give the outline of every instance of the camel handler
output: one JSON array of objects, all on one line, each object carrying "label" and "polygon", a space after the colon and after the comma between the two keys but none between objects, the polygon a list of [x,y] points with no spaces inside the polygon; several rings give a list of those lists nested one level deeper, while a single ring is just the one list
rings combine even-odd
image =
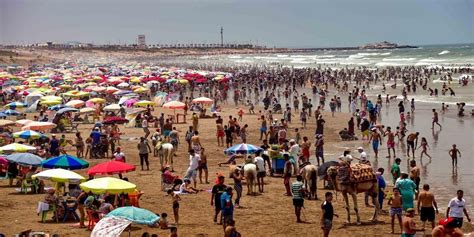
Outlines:
[{"label": "camel handler", "polygon": [[350,182],[351,170],[351,163],[353,159],[353,158],[350,154],[350,150],[345,150],[342,156],[339,157],[340,163],[339,161],[339,166],[338,173],[341,180],[341,183],[348,183]]},{"label": "camel handler", "polygon": [[368,161],[367,153],[365,152],[363,147],[358,147],[356,151],[360,152],[359,153],[360,158],[355,157],[353,156],[352,158],[359,160],[360,165],[361,164],[365,164],[371,166],[371,164],[369,160]]}]

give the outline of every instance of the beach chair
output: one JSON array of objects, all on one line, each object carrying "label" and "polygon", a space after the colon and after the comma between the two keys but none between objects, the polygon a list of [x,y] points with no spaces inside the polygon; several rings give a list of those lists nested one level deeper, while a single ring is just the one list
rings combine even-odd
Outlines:
[{"label": "beach chair", "polygon": [[[56,222],[59,222],[59,219],[57,215],[57,206],[55,204],[51,204],[47,210],[41,210],[41,221],[44,223],[46,221],[47,213],[49,212],[53,212],[54,218]],[[48,205],[47,203],[46,205]]]},{"label": "beach chair", "polygon": [[21,192],[24,192],[26,195],[28,192],[28,188],[30,188],[32,192],[32,193],[36,194],[39,193],[39,180],[35,179],[31,180],[24,179],[21,184]]},{"label": "beach chair", "polygon": [[99,220],[99,216],[96,211],[95,211],[91,209],[86,209],[86,211],[88,222],[88,227],[87,225],[88,230],[93,230],[94,227],[96,223],[98,223],[100,219]]}]

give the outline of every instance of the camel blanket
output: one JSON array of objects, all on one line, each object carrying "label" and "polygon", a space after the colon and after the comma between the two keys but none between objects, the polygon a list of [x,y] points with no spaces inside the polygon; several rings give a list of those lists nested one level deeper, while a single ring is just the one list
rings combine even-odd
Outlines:
[{"label": "camel blanket", "polygon": [[351,165],[351,181],[357,183],[367,181],[376,180],[375,172],[374,172],[372,167],[371,166],[366,164],[357,163]]}]

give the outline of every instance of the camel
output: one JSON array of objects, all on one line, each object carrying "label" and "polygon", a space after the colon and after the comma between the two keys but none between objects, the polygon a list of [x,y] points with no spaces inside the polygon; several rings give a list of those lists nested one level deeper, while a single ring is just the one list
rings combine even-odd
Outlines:
[{"label": "camel", "polygon": [[155,151],[158,155],[160,159],[161,168],[163,169],[164,165],[166,165],[170,164],[170,167],[172,171],[173,169],[173,164],[174,148],[172,144],[170,143],[159,141],[158,142],[155,147]]},{"label": "camel", "polygon": [[337,175],[338,171],[338,167],[333,166],[328,169],[328,175],[329,179],[332,183],[335,190],[341,192],[343,195],[345,203],[345,208],[347,212],[347,220],[349,224],[351,220],[350,213],[350,208],[348,194],[352,197],[357,220],[356,224],[361,224],[360,220],[360,216],[358,211],[357,196],[358,193],[363,193],[368,192],[371,197],[375,208],[373,216],[371,221],[377,221],[377,219],[379,208],[379,204],[377,200],[378,194],[378,185],[377,180],[372,180],[355,183],[342,183],[338,180]]},{"label": "camel", "polygon": [[248,190],[247,195],[250,195],[255,193],[254,191],[255,185],[256,187],[257,171],[257,167],[255,164],[251,163],[248,163],[243,166],[243,170],[247,185]]},{"label": "camel", "polygon": [[308,200],[310,200],[313,198],[317,200],[318,199],[317,194],[317,168],[315,165],[309,164],[300,169],[300,173],[303,178],[303,181],[305,185],[305,187],[308,191],[308,186],[310,187],[309,189]]}]

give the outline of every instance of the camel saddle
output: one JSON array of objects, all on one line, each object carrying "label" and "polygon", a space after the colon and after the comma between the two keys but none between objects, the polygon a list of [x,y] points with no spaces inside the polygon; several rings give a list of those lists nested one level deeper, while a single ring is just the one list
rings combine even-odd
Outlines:
[{"label": "camel saddle", "polygon": [[370,181],[376,180],[376,175],[371,165],[360,163],[356,163],[351,165],[350,180],[352,182],[356,183]]}]

